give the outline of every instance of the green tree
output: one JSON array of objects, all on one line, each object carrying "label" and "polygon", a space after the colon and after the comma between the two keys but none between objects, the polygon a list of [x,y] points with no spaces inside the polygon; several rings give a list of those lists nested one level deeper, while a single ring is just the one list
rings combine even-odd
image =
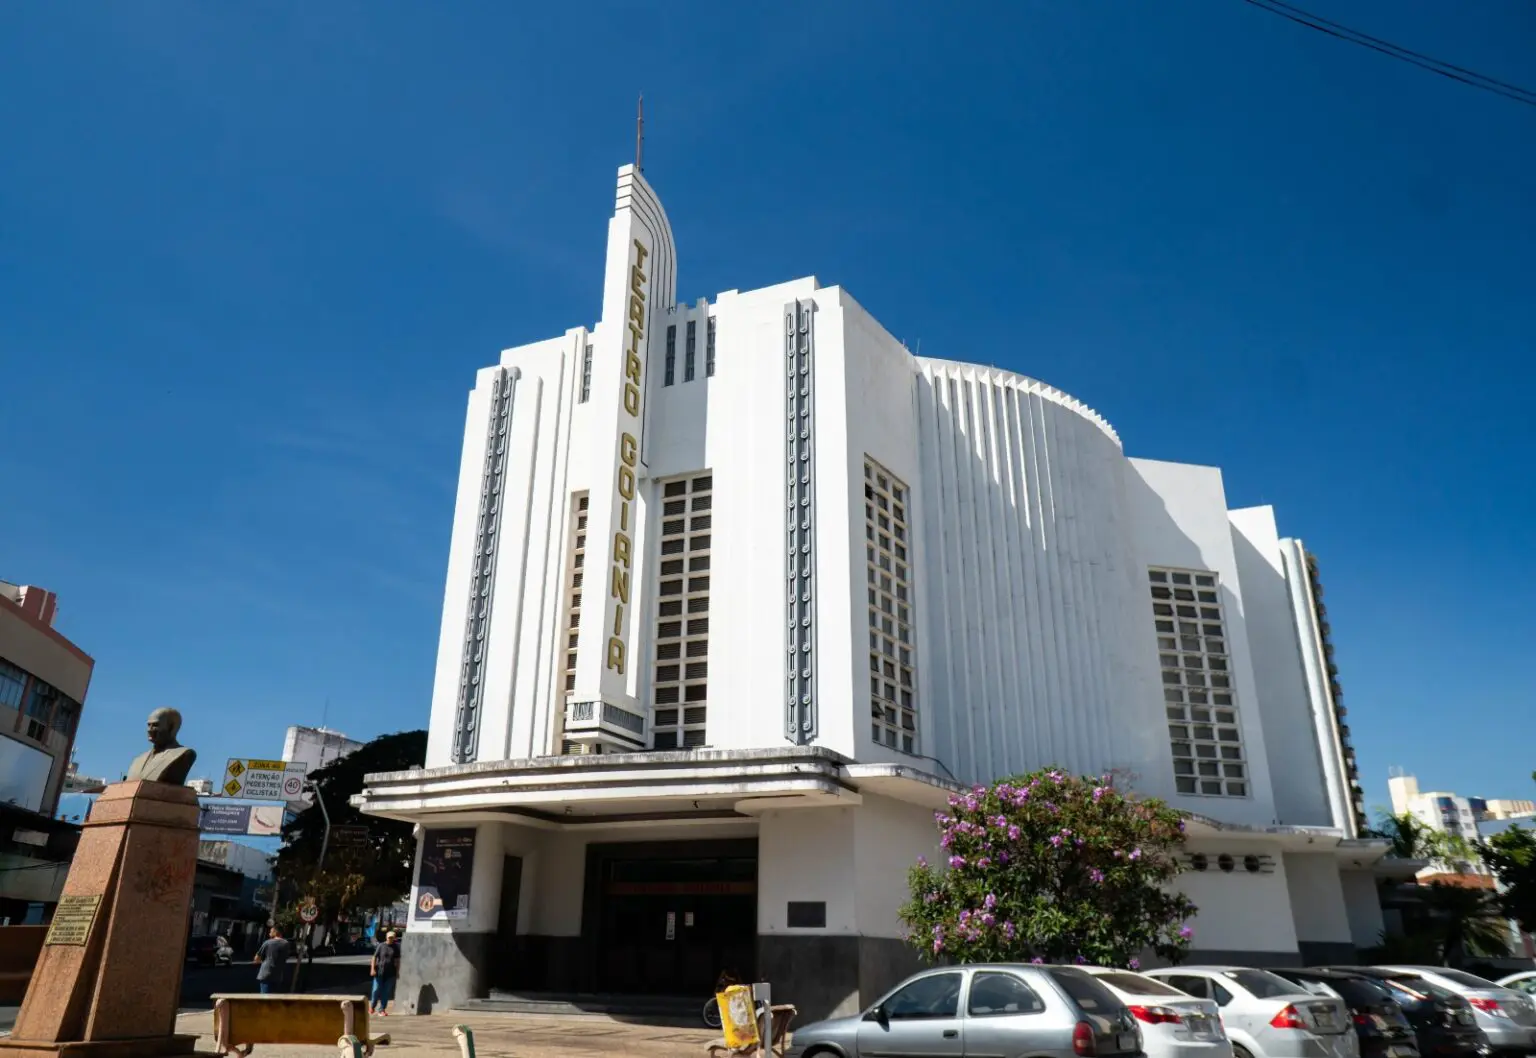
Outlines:
[{"label": "green tree", "polygon": [[1489,890],[1437,882],[1420,887],[1422,901],[1430,916],[1426,931],[1437,943],[1442,963],[1452,966],[1463,966],[1469,958],[1508,956],[1508,927],[1496,894]]},{"label": "green tree", "polygon": [[1052,768],[951,797],[949,811],[935,814],[946,862],[934,866],[922,860],[909,871],[910,901],[900,910],[911,942],[929,961],[1082,961],[1135,967],[1138,954],[1150,950],[1173,962],[1181,958],[1193,933],[1186,923],[1197,911],[1191,900],[1166,886],[1180,871],[1178,855],[1185,839],[1181,816],[1158,800],[1134,800],[1115,788],[1111,779],[1076,778]]},{"label": "green tree", "polygon": [[367,840],[357,845],[343,845],[333,840],[326,846],[323,872],[317,873],[325,831],[325,817],[318,803],[304,809],[283,830],[283,843],[276,857],[275,872],[285,892],[315,899],[323,922],[334,922],[355,908],[383,906],[394,902],[409,891],[415,845],[412,824],[362,815],[350,802],[363,788],[366,774],[405,770],[425,763],[427,732],[419,730],[383,735],[308,775],[324,802],[333,829],[343,826],[366,826]]},{"label": "green tree", "polygon": [[1536,932],[1536,833],[1517,825],[1482,842],[1477,846],[1481,857],[1498,879],[1504,891],[1499,895],[1504,914],[1517,921],[1525,932]]}]

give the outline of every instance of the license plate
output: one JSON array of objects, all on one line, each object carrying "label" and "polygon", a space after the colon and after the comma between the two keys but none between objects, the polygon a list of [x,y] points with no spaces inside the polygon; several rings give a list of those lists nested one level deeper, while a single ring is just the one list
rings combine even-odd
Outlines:
[{"label": "license plate", "polygon": [[1136,1050],[1136,1038],[1134,1033],[1119,1033],[1117,1036],[1117,1049],[1122,1052],[1130,1052]]},{"label": "license plate", "polygon": [[1319,1009],[1314,1012],[1316,1020],[1321,1027],[1329,1029],[1333,1028],[1335,1023],[1332,1010],[1327,1009]]},{"label": "license plate", "polygon": [[1390,1058],[1417,1058],[1418,1053],[1416,1049],[1404,1046],[1391,1046],[1388,1051]]},{"label": "license plate", "polygon": [[1185,1018],[1186,1023],[1189,1027],[1192,1035],[1203,1038],[1211,1038],[1215,1036],[1215,1021],[1209,1017],[1197,1015]]}]

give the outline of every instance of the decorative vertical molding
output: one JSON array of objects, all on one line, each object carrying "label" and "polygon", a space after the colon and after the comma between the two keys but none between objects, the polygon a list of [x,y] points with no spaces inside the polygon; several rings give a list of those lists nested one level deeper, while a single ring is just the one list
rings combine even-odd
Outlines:
[{"label": "decorative vertical molding", "polygon": [[785,305],[786,401],[786,523],[786,737],[795,744],[809,744],[817,735],[815,640],[815,589],[813,429],[814,415],[814,301],[795,301]]},{"label": "decorative vertical molding", "polygon": [[483,701],[487,639],[490,624],[507,456],[508,430],[516,381],[521,374],[518,368],[499,368],[492,382],[481,492],[461,658],[461,676],[457,701],[452,758],[456,764],[476,760]]}]

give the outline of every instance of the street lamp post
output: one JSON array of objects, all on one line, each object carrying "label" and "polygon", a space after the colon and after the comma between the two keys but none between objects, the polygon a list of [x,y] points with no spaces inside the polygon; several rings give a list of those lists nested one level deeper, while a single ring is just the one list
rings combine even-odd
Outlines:
[{"label": "street lamp post", "polygon": [[[324,823],[321,848],[312,880],[312,890],[317,887],[324,868],[324,863],[328,848],[331,823],[327,807],[318,785],[306,782],[305,788],[314,794],[315,801],[321,812]],[[314,923],[308,923],[307,928],[307,959],[313,963],[313,944],[315,929]],[[295,959],[295,968],[291,991],[297,993],[304,959]]]}]

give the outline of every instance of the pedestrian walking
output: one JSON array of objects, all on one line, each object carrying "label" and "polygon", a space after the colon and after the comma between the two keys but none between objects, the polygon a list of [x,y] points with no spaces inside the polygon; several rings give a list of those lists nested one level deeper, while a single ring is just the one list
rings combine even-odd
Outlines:
[{"label": "pedestrian walking", "polygon": [[293,952],[292,944],[284,937],[280,928],[273,926],[269,932],[269,938],[260,945],[252,961],[259,965],[257,977],[260,994],[270,994],[276,991],[282,991],[285,978],[286,964]]},{"label": "pedestrian walking", "polygon": [[396,934],[393,930],[386,932],[384,941],[376,945],[371,962],[370,974],[372,978],[372,987],[369,1011],[388,1016],[388,1007],[393,998],[400,965],[400,953]]}]

